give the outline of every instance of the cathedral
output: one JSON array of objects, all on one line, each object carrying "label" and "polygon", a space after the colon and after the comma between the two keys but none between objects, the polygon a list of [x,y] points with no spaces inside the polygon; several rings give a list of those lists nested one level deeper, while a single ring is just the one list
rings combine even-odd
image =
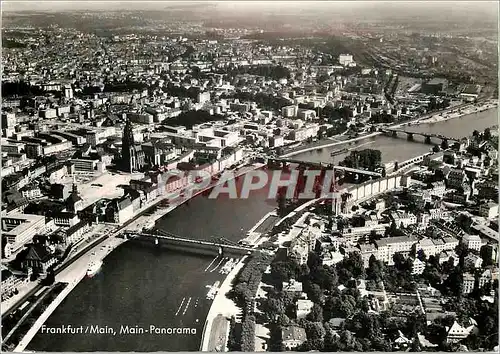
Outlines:
[{"label": "cathedral", "polygon": [[122,147],[120,165],[120,170],[127,172],[131,172],[139,170],[143,168],[145,163],[145,156],[144,152],[139,144],[135,145],[134,139],[132,125],[129,119],[127,121],[124,128],[122,140]]}]

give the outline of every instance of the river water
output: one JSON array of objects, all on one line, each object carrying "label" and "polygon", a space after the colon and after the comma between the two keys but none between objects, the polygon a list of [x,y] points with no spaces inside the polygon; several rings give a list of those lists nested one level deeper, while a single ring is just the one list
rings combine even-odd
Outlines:
[{"label": "river water", "polygon": [[[122,325],[137,326],[178,327],[195,328],[196,335],[144,335],[79,334],[71,335],[38,333],[30,344],[27,350],[50,351],[195,351],[199,349],[203,327],[211,303],[204,298],[208,290],[206,286],[224,278],[218,271],[210,272],[214,267],[206,268],[215,258],[156,249],[132,243],[125,243],[107,257],[99,274],[80,283],[46,322],[46,326],[56,328],[64,325],[83,326],[92,325],[109,326],[118,331]],[[246,232],[261,218],[276,207],[276,201],[268,199],[266,190],[251,193],[251,198],[242,200],[231,200],[221,195],[216,201],[200,195],[158,221],[157,227],[179,235],[202,239],[208,239],[213,236],[226,238],[235,241],[245,237]],[[461,118],[432,124],[408,127],[413,131],[423,131],[457,137],[469,135],[474,129],[481,130],[497,123],[497,109]],[[431,145],[381,136],[359,142],[358,148],[374,148],[382,150],[383,161],[403,160],[428,151]],[[318,161],[329,161],[330,151],[340,147],[300,154],[295,157]]]},{"label": "river water", "polygon": [[[222,281],[224,276],[217,271],[210,272],[219,262],[214,263],[206,270],[215,257],[175,252],[127,242],[111,253],[105,260],[101,272],[91,279],[84,279],[70,294],[46,322],[47,328],[70,324],[75,327],[91,325],[110,326],[119,331],[120,325],[195,328],[197,335],[99,335],[79,334],[71,335],[38,333],[28,347],[29,350],[56,351],[195,351],[199,349],[204,322],[211,302],[205,298],[208,291],[207,286],[213,285],[216,280]],[[231,200],[222,194],[216,201],[200,195],[159,220],[156,227],[179,235],[200,239],[209,239],[214,236],[236,241],[246,236],[246,232],[267,213],[276,208],[276,201],[267,199],[267,191],[251,192],[249,200]]]}]

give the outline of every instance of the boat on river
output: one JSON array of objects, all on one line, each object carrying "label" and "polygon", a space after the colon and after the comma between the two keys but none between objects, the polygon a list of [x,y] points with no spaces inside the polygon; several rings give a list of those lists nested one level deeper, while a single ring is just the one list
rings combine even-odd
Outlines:
[{"label": "boat on river", "polygon": [[215,297],[219,289],[220,281],[216,281],[210,288],[207,294],[206,298],[210,300],[213,300]]},{"label": "boat on river", "polygon": [[103,262],[99,260],[100,261],[92,261],[89,265],[87,269],[87,273],[86,273],[88,277],[93,277],[94,275],[98,273],[101,268]]}]

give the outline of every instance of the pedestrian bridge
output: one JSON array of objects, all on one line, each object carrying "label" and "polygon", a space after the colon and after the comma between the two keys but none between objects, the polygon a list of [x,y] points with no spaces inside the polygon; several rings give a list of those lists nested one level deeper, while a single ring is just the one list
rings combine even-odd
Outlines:
[{"label": "pedestrian bridge", "polygon": [[247,255],[255,251],[257,249],[252,247],[241,245],[235,242],[226,239],[222,237],[215,237],[211,240],[195,239],[184,237],[168,232],[160,230],[155,230],[156,233],[149,233],[129,231],[124,232],[124,237],[131,240],[145,244],[149,244],[158,247],[177,250],[185,252],[190,252],[212,255],[216,254],[217,255],[229,254],[236,255]]}]

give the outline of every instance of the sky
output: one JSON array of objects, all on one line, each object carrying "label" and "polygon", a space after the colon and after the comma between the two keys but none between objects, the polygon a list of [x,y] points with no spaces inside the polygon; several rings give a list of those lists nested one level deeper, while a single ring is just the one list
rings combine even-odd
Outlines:
[{"label": "sky", "polygon": [[[458,1],[454,0],[444,1],[425,0],[411,1],[365,1],[361,0],[339,1],[314,1],[310,0],[292,1],[211,1],[136,1],[108,1],[104,0],[94,1],[64,0],[43,1],[37,0],[28,0],[16,1],[2,0],[2,11],[6,12],[13,11],[60,11],[83,10],[153,10],[164,9],[169,6],[185,3],[216,2],[221,9],[231,9],[243,11],[252,9],[256,10],[264,8],[268,10],[278,10],[286,6],[287,9],[300,8],[314,9],[347,10],[356,10],[366,7],[379,9],[384,12],[399,11],[416,7],[432,9],[438,7],[444,9],[448,8],[453,13],[459,11],[465,13],[469,12],[482,13],[491,16],[498,13],[498,1]],[[445,11],[442,16],[447,16]]]}]

